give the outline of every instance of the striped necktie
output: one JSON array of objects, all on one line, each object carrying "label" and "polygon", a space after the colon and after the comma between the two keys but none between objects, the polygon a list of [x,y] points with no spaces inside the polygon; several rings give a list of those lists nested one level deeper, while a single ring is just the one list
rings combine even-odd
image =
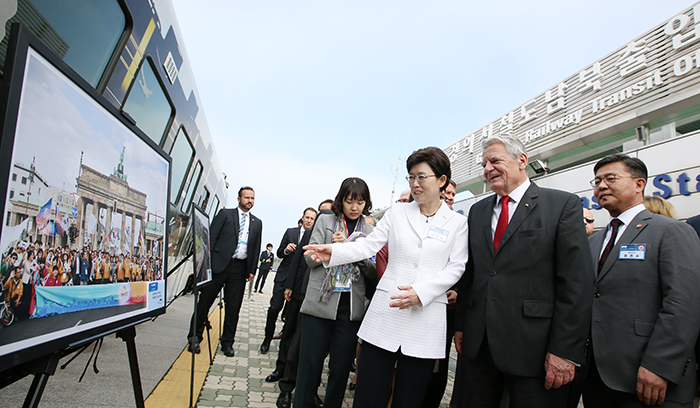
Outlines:
[{"label": "striped necktie", "polygon": [[241,216],[241,220],[239,228],[237,244],[236,248],[234,252],[233,257],[235,259],[237,258],[239,253],[245,227],[246,223],[247,214],[242,212]]}]

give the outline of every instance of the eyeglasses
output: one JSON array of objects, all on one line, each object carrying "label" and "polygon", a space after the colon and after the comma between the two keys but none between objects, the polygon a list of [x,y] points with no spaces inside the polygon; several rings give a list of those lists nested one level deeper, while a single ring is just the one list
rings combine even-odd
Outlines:
[{"label": "eyeglasses", "polygon": [[595,220],[596,219],[592,218],[584,217],[584,221],[589,224],[593,224]]},{"label": "eyeglasses", "polygon": [[404,178],[411,184],[416,180],[421,184],[425,182],[429,177],[436,177],[436,175],[429,175],[421,174],[417,176],[409,175],[408,175]]},{"label": "eyeglasses", "polygon": [[634,176],[630,176],[611,174],[609,174],[602,178],[597,177],[594,179],[590,181],[590,185],[595,188],[598,188],[601,182],[604,181],[609,186],[615,183],[618,179],[623,178],[638,178]]}]

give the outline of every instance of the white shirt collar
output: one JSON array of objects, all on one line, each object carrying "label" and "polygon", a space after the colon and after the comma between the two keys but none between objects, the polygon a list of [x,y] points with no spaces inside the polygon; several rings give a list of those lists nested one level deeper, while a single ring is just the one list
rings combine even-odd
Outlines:
[{"label": "white shirt collar", "polygon": [[626,210],[617,217],[610,217],[609,224],[612,219],[617,218],[621,220],[626,226],[630,224],[635,217],[642,211],[645,209],[643,202],[637,205]]},{"label": "white shirt collar", "polygon": [[[525,193],[530,186],[532,182],[527,178],[522,184],[517,187],[509,194],[510,200],[516,203],[520,203]],[[498,196],[497,204],[499,203],[502,197]]]}]

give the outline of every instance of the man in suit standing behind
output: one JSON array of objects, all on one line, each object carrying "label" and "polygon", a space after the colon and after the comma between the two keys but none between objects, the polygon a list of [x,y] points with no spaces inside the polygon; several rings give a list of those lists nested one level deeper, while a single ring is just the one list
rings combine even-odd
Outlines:
[{"label": "man in suit standing behind", "polygon": [[273,245],[269,242],[266,247],[266,251],[263,251],[260,257],[259,273],[256,279],[254,288],[254,292],[264,293],[262,291],[266,280],[267,275],[271,268],[274,263]]},{"label": "man in suit standing behind", "polygon": [[464,355],[460,386],[465,390],[458,404],[462,407],[499,407],[504,388],[508,390],[511,407],[565,407],[569,383],[574,378],[575,366],[584,363],[584,349],[589,327],[592,296],[591,262],[585,230],[581,218],[581,203],[577,196],[562,191],[540,188],[529,180],[527,174],[528,157],[525,148],[518,138],[508,136],[495,136],[484,141],[483,159],[484,177],[496,194],[480,201],[471,207],[469,215],[469,258],[460,289],[455,340],[457,351]]},{"label": "man in suit standing behind", "polygon": [[691,227],[679,221],[649,212],[642,204],[647,177],[647,168],[641,160],[620,154],[614,154],[601,159],[594,167],[595,179],[591,182],[597,202],[610,213],[610,225],[590,238],[591,255],[596,267],[595,285],[592,315],[590,362],[583,388],[585,408],[616,407],[641,407],[658,404],[664,407],[690,407],[695,394],[696,378],[696,359],[694,348],[700,326],[700,241]]},{"label": "man in suit standing behind", "polygon": [[223,208],[214,218],[210,227],[210,237],[212,280],[208,285],[204,286],[197,305],[197,317],[193,316],[188,337],[197,336],[197,345],[189,351],[200,352],[199,343],[202,339],[203,331],[208,312],[222,287],[224,287],[225,312],[224,327],[220,340],[222,350],[226,356],[234,356],[233,344],[246,283],[254,277],[260,250],[262,231],[262,221],[249,212],[254,205],[255,195],[253,188],[245,186],[238,191],[238,207],[233,209]]},{"label": "man in suit standing behind", "polygon": [[[278,257],[282,260],[278,266],[272,296],[268,310],[265,332],[265,337],[260,347],[261,354],[267,353],[274,334],[277,318],[284,305],[285,299],[285,285],[292,261],[299,242],[304,232],[312,228],[317,214],[315,209],[309,207],[304,210],[302,220],[302,225],[297,227],[288,228],[284,234],[277,252]],[[283,374],[283,369],[282,372],[276,370],[271,376],[269,382],[277,381]]]}]

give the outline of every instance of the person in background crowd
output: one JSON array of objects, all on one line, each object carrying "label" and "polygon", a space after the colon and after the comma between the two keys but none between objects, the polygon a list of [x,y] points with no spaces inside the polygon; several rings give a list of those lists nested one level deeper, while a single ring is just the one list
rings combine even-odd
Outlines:
[{"label": "person in background crowd", "polygon": [[22,269],[16,266],[12,266],[9,273],[8,278],[3,286],[6,301],[11,307],[16,308],[20,307],[21,300],[23,295],[24,287],[22,283],[20,275]]},{"label": "person in background crowd", "polygon": [[690,407],[696,392],[696,363],[695,346],[700,325],[700,242],[689,225],[670,218],[654,214],[645,209],[643,196],[648,176],[646,165],[640,159],[620,154],[603,157],[594,167],[594,178],[591,182],[596,200],[610,215],[609,225],[590,238],[590,255],[596,265],[589,359],[583,390],[583,401],[586,408],[613,407],[642,407],[652,405],[667,407]]},{"label": "person in background crowd", "polygon": [[[302,225],[297,227],[293,227],[286,230],[278,248],[277,254],[278,258],[282,259],[278,267],[274,282],[273,292],[268,310],[265,331],[265,337],[260,347],[260,352],[264,354],[268,352],[271,341],[274,335],[275,327],[277,318],[285,303],[284,291],[287,277],[290,272],[289,266],[291,263],[298,244],[305,230],[311,229],[314,224],[317,214],[315,209],[309,207],[304,210],[302,218]],[[283,376],[284,367],[278,367],[266,380],[271,383],[278,380]]]},{"label": "person in background crowd", "polygon": [[445,203],[446,203],[451,210],[453,209],[454,200],[456,195],[456,183],[452,180],[450,180],[448,185],[445,189],[444,193],[443,194]]},{"label": "person in background crowd", "polygon": [[583,206],[583,217],[584,223],[586,230],[587,236],[590,237],[594,232],[594,224],[595,220],[591,211]]},{"label": "person in background crowd", "polygon": [[644,207],[652,213],[662,215],[670,218],[677,219],[677,212],[673,205],[665,199],[661,197],[657,196],[644,196],[643,201]]},{"label": "person in background crowd", "polygon": [[263,293],[263,289],[268,274],[274,263],[274,258],[273,247],[272,243],[268,243],[266,247],[266,251],[263,251],[260,256],[260,260],[258,277],[256,279],[253,292]]},{"label": "person in background crowd", "polygon": [[18,256],[16,252],[12,252],[9,257],[6,258],[0,267],[0,286],[4,284],[9,277],[10,272],[12,268],[15,264],[17,260]]},{"label": "person in background crowd", "polygon": [[396,203],[409,203],[410,201],[410,191],[408,190],[404,191],[403,191],[400,196],[399,199],[396,200]]},{"label": "person in background crowd", "polygon": [[373,232],[366,239],[343,245],[309,245],[305,247],[307,257],[316,262],[323,262],[330,267],[373,256],[387,243],[389,256],[385,272],[380,280],[358,334],[362,341],[362,352],[357,366],[361,372],[355,391],[354,408],[386,407],[393,374],[396,368],[392,407],[408,408],[421,406],[437,359],[445,358],[447,291],[462,277],[467,259],[467,219],[450,210],[439,198],[446,187],[451,176],[450,161],[444,152],[435,146],[414,151],[407,160],[406,165],[413,203],[394,205],[385,214]]},{"label": "person in background crowd", "polygon": [[499,408],[505,388],[509,393],[511,407],[565,407],[569,396],[568,383],[574,379],[576,365],[584,364],[584,349],[588,335],[593,288],[591,276],[592,266],[579,197],[563,191],[541,188],[530,181],[527,174],[528,158],[525,147],[517,137],[502,135],[484,139],[482,161],[484,177],[495,194],[476,203],[469,209],[469,260],[460,288],[457,316],[456,349],[463,354],[460,376],[461,400],[456,402],[459,407]]},{"label": "person in background crowd", "polygon": [[195,353],[200,352],[199,344],[202,340],[204,327],[208,312],[222,287],[224,288],[225,310],[224,329],[220,339],[222,352],[228,357],[236,355],[233,347],[240,309],[245,291],[245,284],[254,277],[259,256],[262,231],[262,221],[250,213],[255,201],[255,194],[253,188],[245,186],[240,188],[238,194],[238,205],[235,209],[223,208],[214,218],[210,227],[210,237],[212,281],[204,287],[197,306],[197,316],[192,315],[188,340],[196,335],[196,343],[189,342],[188,350]]},{"label": "person in background crowd", "polygon": [[[302,320],[299,312],[306,293],[310,269],[306,263],[302,251],[297,251],[294,256],[285,286],[285,298],[288,302],[289,316],[284,325],[282,338],[280,342],[277,366],[281,365],[279,360],[284,361],[284,375],[279,381],[280,393],[276,402],[277,408],[290,408],[292,399],[292,392],[296,385],[296,381],[302,326]],[[331,208],[334,201],[328,198],[318,206],[318,215],[324,214],[333,215]],[[305,231],[298,246],[303,247],[308,245],[313,229]],[[316,408],[322,408],[323,404],[317,393],[313,400]],[[316,383],[316,390],[320,382]]]},{"label": "person in background crowd", "polygon": [[61,286],[61,285],[58,268],[57,266],[54,266],[49,277],[46,282],[45,286]]},{"label": "person in background crowd", "polygon": [[[297,390],[294,400],[294,408],[312,407],[321,375],[326,355],[330,353],[329,367],[330,373],[324,401],[324,408],[341,408],[349,373],[354,359],[357,340],[357,332],[365,312],[365,291],[366,279],[376,278],[375,264],[367,256],[329,268],[309,257],[305,260],[311,269],[306,294],[301,307],[303,324],[297,378]],[[311,245],[318,244],[343,243],[355,233],[364,236],[372,231],[373,227],[365,221],[363,215],[368,216],[372,206],[369,188],[361,178],[351,177],[343,181],[332,205],[333,215],[322,215],[314,227],[309,241]]]}]

